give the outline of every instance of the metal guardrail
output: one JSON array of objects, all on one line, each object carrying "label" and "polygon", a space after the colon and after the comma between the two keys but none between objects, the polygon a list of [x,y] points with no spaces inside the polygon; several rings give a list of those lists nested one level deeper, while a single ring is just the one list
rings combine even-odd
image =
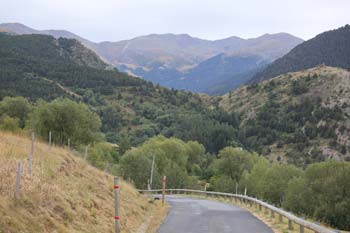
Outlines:
[{"label": "metal guardrail", "polygon": [[[307,221],[288,212],[271,205],[255,198],[247,196],[228,193],[214,192],[197,190],[181,189],[166,189],[165,192],[169,194],[201,194],[207,196],[218,196],[235,199],[235,201],[239,201],[242,203],[253,205],[253,204],[257,205],[259,209],[265,208],[265,210],[269,210],[272,217],[276,214],[280,214],[280,222],[283,216],[288,219],[288,225],[290,230],[293,230],[293,223],[299,225],[300,233],[304,233],[305,229],[313,230],[316,233],[335,233],[339,231],[331,230],[312,222]],[[162,192],[162,189],[156,189],[154,190],[137,190],[141,193],[146,194],[157,194]]]}]

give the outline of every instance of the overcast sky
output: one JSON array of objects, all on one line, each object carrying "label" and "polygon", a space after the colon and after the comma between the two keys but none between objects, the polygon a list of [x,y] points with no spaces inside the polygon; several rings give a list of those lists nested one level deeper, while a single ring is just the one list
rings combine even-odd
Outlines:
[{"label": "overcast sky", "polygon": [[153,33],[187,33],[193,36],[208,39],[215,39],[233,36],[239,36],[245,38],[255,37],[267,33],[287,32],[305,39],[311,38],[321,32],[339,27],[350,23],[350,0],[221,0],[0,0],[0,23],[9,22],[20,22],[36,29],[65,29],[96,42],[103,41],[115,41]]}]

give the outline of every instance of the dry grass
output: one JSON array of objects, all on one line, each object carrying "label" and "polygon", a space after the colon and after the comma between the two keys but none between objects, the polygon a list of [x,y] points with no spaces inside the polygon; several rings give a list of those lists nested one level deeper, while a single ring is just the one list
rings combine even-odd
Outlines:
[{"label": "dry grass", "polygon": [[[46,143],[36,142],[32,174],[29,178],[26,174],[26,159],[30,150],[30,140],[23,136],[0,132],[0,233],[41,232],[114,232],[114,206],[113,177],[90,166],[81,159],[75,156],[65,149],[54,147],[50,150]],[[151,221],[146,230],[154,228],[147,232],[155,232],[155,228],[166,215],[166,207],[162,207],[157,203],[150,203],[147,198],[142,196],[130,185],[121,180],[121,207],[120,211],[122,232],[137,232],[144,222]],[[18,161],[21,161],[24,166],[21,187],[21,195],[19,199],[14,199],[15,179]],[[151,215],[154,219],[149,220]]]}]

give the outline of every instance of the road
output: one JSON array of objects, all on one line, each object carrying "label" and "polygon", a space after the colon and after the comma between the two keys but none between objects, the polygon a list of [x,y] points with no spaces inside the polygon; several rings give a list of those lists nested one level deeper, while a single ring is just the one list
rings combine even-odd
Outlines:
[{"label": "road", "polygon": [[166,200],[170,205],[170,209],[168,215],[157,233],[235,233],[273,233],[273,231],[266,225],[255,217],[249,212],[237,206],[209,200],[188,198],[186,197],[166,196]]}]

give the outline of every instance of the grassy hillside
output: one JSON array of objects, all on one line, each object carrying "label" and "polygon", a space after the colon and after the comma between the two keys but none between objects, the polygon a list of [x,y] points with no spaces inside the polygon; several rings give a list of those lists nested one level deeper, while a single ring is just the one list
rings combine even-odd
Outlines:
[{"label": "grassy hillside", "polygon": [[241,117],[239,136],[240,141],[248,148],[253,149],[269,157],[273,160],[289,161],[298,164],[303,164],[331,158],[346,160],[350,159],[349,146],[350,121],[349,116],[350,110],[349,106],[350,94],[350,72],[342,69],[322,66],[304,71],[285,74],[261,83],[242,87],[224,96],[220,103],[225,110],[239,113]]},{"label": "grassy hillside", "polygon": [[[49,152],[49,147],[44,143],[36,142],[33,169],[31,177],[26,176],[26,160],[30,147],[31,142],[26,137],[0,132],[0,233],[41,232],[114,232],[114,204],[113,177],[90,166],[82,159],[74,155],[69,151],[55,146]],[[148,224],[154,227],[162,220],[166,210],[157,204],[150,204],[147,199],[139,195],[133,187],[122,181],[121,186],[121,225],[123,232],[154,232]],[[22,161],[24,168],[24,174],[22,178],[22,196],[16,200],[13,196],[15,184],[15,176],[18,161]]]}]

